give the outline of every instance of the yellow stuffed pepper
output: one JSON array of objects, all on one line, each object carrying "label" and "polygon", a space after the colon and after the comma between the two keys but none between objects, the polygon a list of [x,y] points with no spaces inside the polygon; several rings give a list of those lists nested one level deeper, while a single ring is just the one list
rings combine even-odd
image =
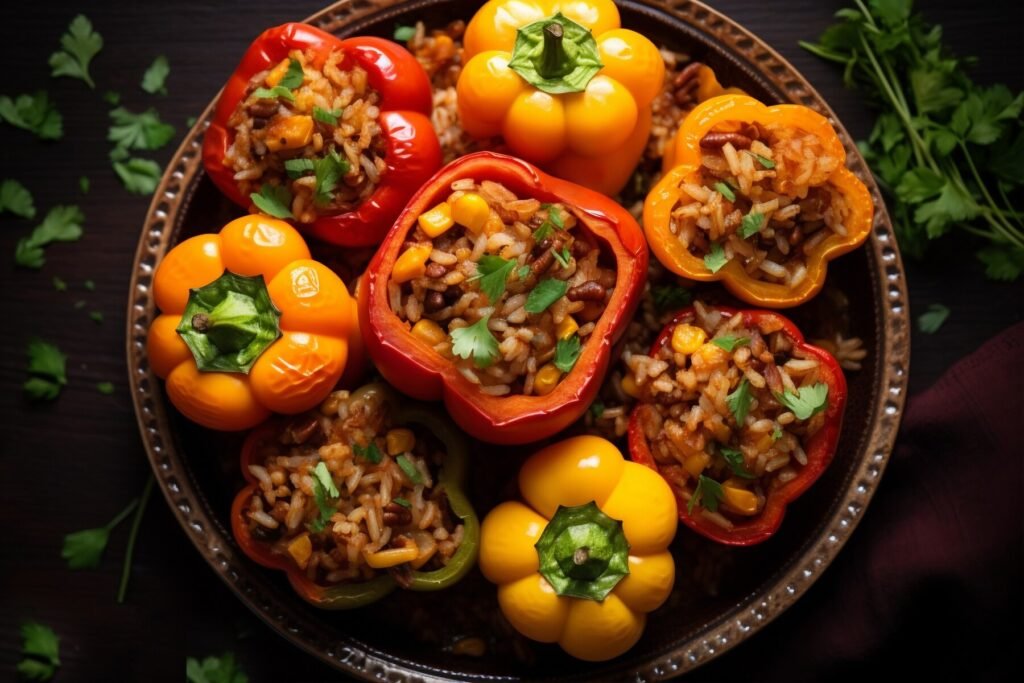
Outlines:
[{"label": "yellow stuffed pepper", "polygon": [[667,548],[675,534],[678,520],[675,498],[665,481],[649,468],[625,460],[617,448],[605,438],[579,435],[554,444],[529,457],[519,473],[519,488],[525,502],[503,502],[490,512],[482,524],[480,566],[486,578],[498,585],[498,600],[505,617],[524,636],[542,642],[556,642],[570,655],[587,661],[604,661],[629,650],[641,637],[648,613],[660,606],[671,592],[675,574],[674,561]]},{"label": "yellow stuffed pepper", "polygon": [[651,103],[663,86],[665,66],[656,45],[640,34],[620,27],[619,12],[611,0],[577,0],[571,3],[546,0],[491,0],[478,11],[467,27],[464,39],[464,68],[457,83],[458,109],[463,128],[473,137],[484,139],[500,136],[515,155],[542,166],[556,175],[612,196],[626,184],[647,143],[651,122]]}]

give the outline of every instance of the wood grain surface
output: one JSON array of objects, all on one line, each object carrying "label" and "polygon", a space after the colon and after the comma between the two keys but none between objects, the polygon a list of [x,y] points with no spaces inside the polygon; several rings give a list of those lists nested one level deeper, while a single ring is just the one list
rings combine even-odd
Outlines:
[{"label": "wood grain surface", "polygon": [[[195,0],[157,3],[17,3],[5,7],[0,25],[1,95],[48,90],[64,117],[64,139],[45,143],[24,131],[0,124],[0,178],[17,178],[32,191],[40,215],[56,204],[78,204],[87,216],[80,242],[50,246],[41,272],[15,268],[12,256],[17,242],[35,223],[3,215],[0,225],[0,307],[4,323],[0,341],[0,475],[6,536],[0,555],[0,680],[12,680],[20,652],[19,624],[30,618],[52,626],[61,638],[61,668],[55,681],[181,681],[186,657],[236,651],[252,681],[334,681],[340,676],[281,640],[238,603],[194,551],[157,494],[143,521],[127,601],[118,606],[115,597],[128,524],[116,529],[100,568],[72,573],[59,555],[65,533],[104,524],[142,490],[148,471],[127,392],[124,353],[125,306],[130,266],[149,198],[127,193],[110,168],[106,90],[121,92],[123,105],[137,111],[152,106],[183,135],[186,118],[199,113],[219,88],[250,40],[266,26],[304,17],[321,6],[308,0],[210,3]],[[926,261],[906,264],[914,316],[933,303],[945,303],[953,312],[938,334],[913,336],[911,395],[928,386],[954,361],[1024,316],[1022,287],[989,283],[963,242],[954,237],[932,251]],[[797,40],[815,38],[845,2],[838,0],[724,0],[712,4],[765,39],[811,80],[856,138],[866,135],[874,118],[856,94],[843,89],[839,72],[798,48]],[[917,3],[931,21],[944,24],[947,42],[960,54],[979,56],[978,80],[1022,88],[1024,12],[1019,2],[967,3],[943,0]],[[76,79],[50,79],[47,61],[69,21],[79,12],[87,14],[106,42],[92,66],[96,91]],[[33,336],[54,342],[68,355],[68,383],[56,403],[28,403],[20,388],[27,376],[25,346]],[[694,679],[747,679],[760,641],[785,636],[787,623],[801,618],[799,604],[755,639],[694,674]],[[169,57],[168,96],[150,96],[138,87],[143,71],[159,53]],[[113,381],[114,395],[101,395],[95,384]],[[153,156],[160,164],[168,160],[176,142]],[[68,283],[68,291],[56,291],[50,281],[55,275]],[[78,191],[81,175],[92,181],[87,196]],[[815,585],[803,601],[814,601],[821,589]],[[102,324],[89,319],[89,311],[103,312]]]}]

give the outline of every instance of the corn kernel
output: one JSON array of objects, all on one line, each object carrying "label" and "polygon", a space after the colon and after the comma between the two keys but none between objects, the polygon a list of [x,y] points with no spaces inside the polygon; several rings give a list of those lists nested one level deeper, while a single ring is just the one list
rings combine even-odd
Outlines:
[{"label": "corn kernel", "polygon": [[288,552],[300,568],[305,569],[312,552],[312,545],[308,534],[304,533],[290,542],[287,547]]},{"label": "corn kernel", "polygon": [[267,130],[265,141],[268,149],[273,152],[284,150],[301,148],[311,141],[315,125],[311,116],[300,115],[286,117],[274,123]]},{"label": "corn kernel", "polygon": [[290,66],[290,58],[285,58],[276,66],[270,71],[266,78],[266,85],[271,88],[276,87],[286,74]]},{"label": "corn kernel", "polygon": [[699,349],[706,339],[706,333],[698,327],[686,324],[680,324],[674,329],[671,340],[671,347],[675,352],[683,354],[691,354]]},{"label": "corn kernel", "polygon": [[683,461],[683,467],[691,477],[697,478],[710,463],[711,459],[709,455],[705,453],[700,453],[689,456]]},{"label": "corn kernel", "polygon": [[447,203],[441,203],[418,217],[418,223],[423,232],[432,238],[437,237],[445,232],[454,225],[454,221],[452,217],[452,207]]},{"label": "corn kernel", "polygon": [[621,381],[621,386],[624,393],[631,397],[636,398],[640,398],[640,391],[633,375],[631,374],[626,374]]},{"label": "corn kernel", "polygon": [[534,384],[534,391],[536,395],[543,396],[548,394],[555,388],[561,376],[561,371],[552,364],[548,364],[539,369],[535,377]]},{"label": "corn kernel", "polygon": [[708,342],[701,345],[693,354],[694,365],[702,368],[709,369],[725,364],[729,361],[730,355],[727,351],[712,343]]},{"label": "corn kernel", "polygon": [[500,232],[504,229],[504,224],[496,212],[491,212],[489,215],[484,227],[485,234],[491,235]]},{"label": "corn kernel", "polygon": [[392,272],[392,278],[394,282],[400,284],[416,278],[423,277],[426,269],[426,262],[432,250],[430,245],[418,244],[409,248],[398,257]]},{"label": "corn kernel", "polygon": [[491,214],[490,207],[483,197],[475,193],[465,193],[453,203],[451,211],[454,221],[474,234],[479,234],[484,228]]},{"label": "corn kernel", "polygon": [[579,325],[572,316],[566,315],[562,322],[557,325],[556,330],[557,337],[562,340],[566,340],[572,337],[579,329]]},{"label": "corn kernel", "polygon": [[411,331],[412,335],[431,346],[435,346],[440,343],[446,340],[447,336],[441,327],[433,321],[424,318],[417,322],[413,327]]},{"label": "corn kernel", "polygon": [[385,438],[388,455],[394,456],[404,453],[410,452],[415,444],[415,436],[411,430],[403,428],[396,428],[388,431]]},{"label": "corn kernel", "polygon": [[757,496],[753,493],[738,486],[732,484],[733,480],[729,480],[723,484],[724,503],[731,511],[745,515],[752,515],[757,513]]},{"label": "corn kernel", "polygon": [[364,557],[368,565],[375,569],[385,569],[416,560],[419,554],[417,547],[413,545],[400,548],[392,548],[375,552],[364,552]]}]

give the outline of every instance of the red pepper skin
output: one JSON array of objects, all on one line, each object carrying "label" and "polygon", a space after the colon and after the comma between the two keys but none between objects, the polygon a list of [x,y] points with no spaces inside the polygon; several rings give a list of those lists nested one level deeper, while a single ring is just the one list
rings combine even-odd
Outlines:
[{"label": "red pepper skin", "polygon": [[[827,351],[806,343],[801,332],[790,320],[774,312],[759,310],[740,310],[719,306],[714,307],[726,316],[743,315],[746,324],[755,326],[766,320],[781,325],[781,329],[797,348],[814,357],[821,363],[821,378],[828,386],[828,402],[823,426],[803,444],[808,459],[796,478],[769,492],[763,509],[760,514],[727,530],[700,516],[691,516],[687,511],[687,504],[672,481],[668,480],[676,495],[680,520],[696,532],[714,541],[730,546],[748,546],[760,543],[771,537],[781,525],[787,506],[806,491],[822,474],[832,460],[839,440],[847,395],[846,381],[837,360]],[[631,459],[658,471],[658,467],[640,423],[638,410],[634,409],[629,423],[628,438]],[[670,342],[674,326],[694,320],[694,311],[692,307],[681,310],[666,326],[652,345],[651,356]]]},{"label": "red pepper skin", "polygon": [[320,217],[313,224],[300,226],[319,239],[342,246],[371,246],[379,243],[413,192],[440,167],[442,159],[440,145],[429,118],[432,108],[432,89],[427,75],[412,55],[401,45],[376,37],[359,37],[342,40],[306,24],[290,23],[266,30],[252,44],[227,82],[217,102],[212,120],[204,138],[203,155],[204,166],[212,181],[232,201],[248,210],[252,202],[240,193],[233,171],[224,165],[224,158],[233,140],[233,133],[226,124],[244,96],[253,75],[278,65],[293,50],[312,50],[320,65],[334,49],[346,53],[346,64],[355,63],[367,71],[369,84],[380,94],[381,123],[387,142],[386,162],[388,169],[376,191],[352,212]]},{"label": "red pepper skin", "polygon": [[[443,400],[450,416],[463,430],[482,441],[499,444],[519,444],[537,441],[564,429],[581,416],[595,398],[609,365],[612,347],[623,334],[640,300],[647,272],[648,253],[641,229],[633,218],[613,200],[585,188],[550,176],[524,161],[498,153],[482,152],[464,156],[442,169],[410,201],[370,263],[359,298],[360,326],[370,355],[377,369],[397,390],[421,400]],[[448,197],[452,181],[464,178],[500,182],[521,197],[534,197],[543,202],[562,202],[580,208],[579,218],[616,261],[617,280],[612,296],[572,371],[547,396],[486,396],[456,370],[454,364],[411,335],[408,327],[390,308],[387,285],[402,245],[419,216]]]}]

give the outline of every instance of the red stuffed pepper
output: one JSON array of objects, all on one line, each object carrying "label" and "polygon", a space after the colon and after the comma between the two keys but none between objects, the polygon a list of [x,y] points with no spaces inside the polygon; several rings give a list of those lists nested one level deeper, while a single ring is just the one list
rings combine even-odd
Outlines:
[{"label": "red stuffed pepper", "polygon": [[275,217],[291,219],[318,238],[338,245],[363,246],[378,244],[411,195],[441,166],[441,150],[429,118],[432,108],[432,90],[427,76],[413,56],[399,44],[370,36],[342,40],[303,23],[290,23],[266,30],[254,41],[222,91],[203,143],[204,166],[214,183],[233,201],[247,209],[253,206]]},{"label": "red stuffed pepper", "polygon": [[656,339],[649,356],[635,355],[625,357],[629,372],[622,385],[639,400],[630,419],[629,446],[633,460],[658,470],[676,492],[680,519],[693,530],[719,543],[741,546],[756,544],[772,536],[780,526],[788,504],[814,484],[832,460],[838,442],[846,398],[846,382],[837,361],[828,352],[805,343],[801,332],[787,319],[773,312],[703,307],[700,303],[677,314]]},{"label": "red stuffed pepper", "polygon": [[638,303],[646,275],[648,255],[642,232],[634,219],[613,200],[581,187],[546,175],[528,163],[500,154],[484,152],[465,156],[446,167],[416,194],[370,263],[358,306],[368,350],[378,370],[400,391],[422,400],[443,400],[454,420],[467,432],[487,443],[524,444],[552,435],[577,419],[594,399],[608,367],[612,345],[622,336]]}]

